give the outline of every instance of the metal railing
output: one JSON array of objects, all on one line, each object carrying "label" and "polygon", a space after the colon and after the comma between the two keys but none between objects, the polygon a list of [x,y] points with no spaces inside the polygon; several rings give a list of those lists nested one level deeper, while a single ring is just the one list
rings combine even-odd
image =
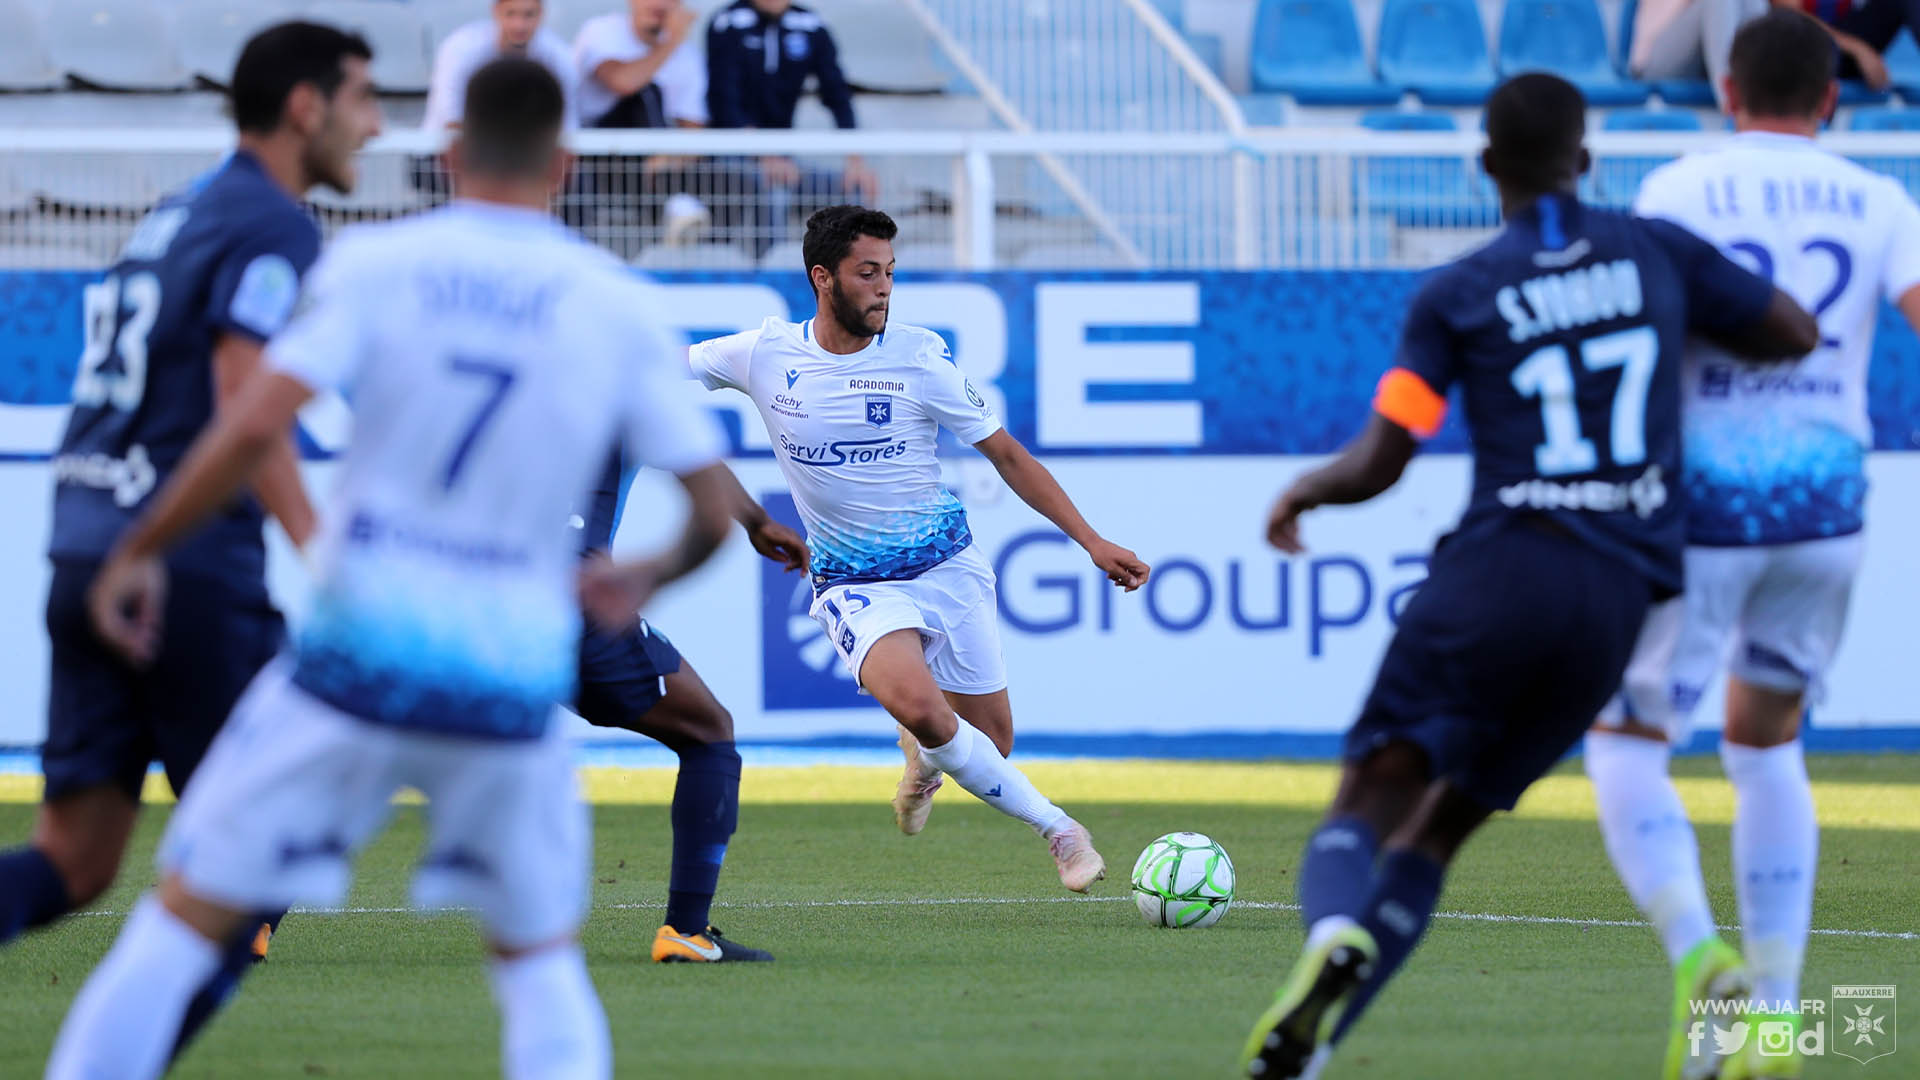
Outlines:
[{"label": "metal railing", "polygon": [[[992,269],[1392,268],[1429,266],[1483,240],[1499,224],[1496,197],[1478,168],[1479,134],[1280,130],[1236,137],[1224,133],[816,132],[582,132],[574,140],[581,166],[555,210],[591,239],[643,267],[655,269],[798,269],[800,231],[810,208],[854,196],[839,180],[846,157],[859,154],[878,179],[874,204],[896,216],[901,270]],[[232,134],[218,130],[11,129],[0,134],[0,268],[85,267],[109,263],[153,202],[215,164],[231,146]],[[447,197],[436,135],[410,130],[383,136],[361,156],[361,182],[350,197],[316,193],[313,204],[325,227],[392,217],[436,205]],[[1596,166],[1583,191],[1594,202],[1627,206],[1644,174],[1665,160],[1715,142],[1721,134],[1607,134],[1591,137]],[[1904,134],[1831,135],[1823,144],[1920,191],[1920,139]],[[1091,214],[1037,160],[1050,155],[1075,175],[1105,177],[1080,193],[1098,200]],[[788,157],[803,173],[798,185],[775,184],[761,169],[768,157]],[[1128,237],[1133,250],[1112,242],[1111,229]]]}]

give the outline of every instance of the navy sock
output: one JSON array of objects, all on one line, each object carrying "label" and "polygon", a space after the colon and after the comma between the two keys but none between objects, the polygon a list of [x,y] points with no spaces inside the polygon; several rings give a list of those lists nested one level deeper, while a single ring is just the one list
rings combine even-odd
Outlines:
[{"label": "navy sock", "polygon": [[672,806],[673,850],[666,922],[678,932],[688,935],[706,930],[711,906],[730,837],[737,826],[741,759],[733,742],[689,745],[678,750],[680,765]]},{"label": "navy sock", "polygon": [[1436,906],[1446,867],[1425,855],[1409,850],[1392,850],[1382,858],[1372,894],[1368,898],[1358,923],[1372,935],[1380,950],[1370,979],[1356,991],[1332,1037],[1334,1042],[1340,1041],[1388,980],[1407,959],[1422,936]]},{"label": "navy sock", "polygon": [[1325,821],[1309,840],[1299,869],[1299,894],[1303,922],[1309,928],[1322,917],[1339,914],[1359,919],[1364,904],[1373,887],[1378,840],[1371,825],[1356,816],[1344,815]]},{"label": "navy sock", "polygon": [[250,918],[243,931],[223,950],[220,965],[190,1001],[184,1015],[168,1062],[176,1061],[197,1035],[234,994],[243,978],[256,965],[251,946],[262,921],[277,930],[286,911]]},{"label": "navy sock", "polygon": [[38,848],[26,846],[0,854],[0,943],[4,943],[31,929],[44,925],[70,912],[74,906],[65,884],[51,861]]}]

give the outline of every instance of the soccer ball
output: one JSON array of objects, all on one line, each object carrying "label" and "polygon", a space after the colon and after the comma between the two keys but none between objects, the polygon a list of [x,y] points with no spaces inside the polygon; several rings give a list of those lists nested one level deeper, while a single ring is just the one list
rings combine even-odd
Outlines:
[{"label": "soccer ball", "polygon": [[1139,856],[1131,874],[1131,887],[1138,911],[1150,925],[1177,928],[1203,928],[1215,924],[1228,910],[1234,893],[1235,879],[1232,863],[1222,847],[1203,834],[1177,831],[1154,840]]}]

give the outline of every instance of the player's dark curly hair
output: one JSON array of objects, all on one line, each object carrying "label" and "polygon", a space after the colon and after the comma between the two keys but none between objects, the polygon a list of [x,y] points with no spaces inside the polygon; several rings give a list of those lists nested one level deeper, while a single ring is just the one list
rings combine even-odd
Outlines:
[{"label": "player's dark curly hair", "polygon": [[1585,131],[1586,100],[1578,88],[1560,77],[1541,72],[1530,72],[1513,77],[1494,89],[1486,104],[1487,162],[1489,171],[1505,184],[1540,192],[1554,191],[1580,172]]},{"label": "player's dark curly hair", "polygon": [[1800,12],[1776,7],[1765,15],[1743,25],[1734,38],[1729,61],[1729,72],[1740,99],[1740,104],[1749,114],[1766,117],[1806,117],[1822,109],[1828,88],[1837,76],[1838,52],[1827,30],[1816,20]]},{"label": "player's dark curly hair", "polygon": [[288,99],[295,88],[303,83],[312,84],[329,99],[345,79],[344,63],[349,56],[371,61],[374,52],[361,36],[319,23],[295,20],[265,28],[247,41],[236,63],[229,85],[232,114],[239,131],[263,135],[278,128]]},{"label": "player's dark curly hair", "polygon": [[806,272],[810,275],[813,267],[824,266],[830,274],[835,273],[857,239],[864,236],[891,242],[897,234],[898,227],[891,217],[883,212],[854,205],[838,205],[819,210],[809,218],[802,244]]}]

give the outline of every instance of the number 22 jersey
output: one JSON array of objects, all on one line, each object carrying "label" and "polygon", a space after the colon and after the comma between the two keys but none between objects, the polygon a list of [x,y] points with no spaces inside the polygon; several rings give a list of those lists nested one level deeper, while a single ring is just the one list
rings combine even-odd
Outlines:
[{"label": "number 22 jersey", "polygon": [[1639,191],[1635,211],[1682,225],[1777,284],[1818,318],[1822,341],[1816,351],[1796,363],[1742,368],[1709,342],[1692,342],[1682,371],[1689,543],[1705,547],[1799,542],[1861,531],[1866,490],[1865,455],[1872,445],[1866,382],[1882,296],[1893,302],[1920,282],[1920,211],[1899,183],[1817,148],[1812,139],[1747,131],[1714,150],[1687,156],[1650,173]]}]

